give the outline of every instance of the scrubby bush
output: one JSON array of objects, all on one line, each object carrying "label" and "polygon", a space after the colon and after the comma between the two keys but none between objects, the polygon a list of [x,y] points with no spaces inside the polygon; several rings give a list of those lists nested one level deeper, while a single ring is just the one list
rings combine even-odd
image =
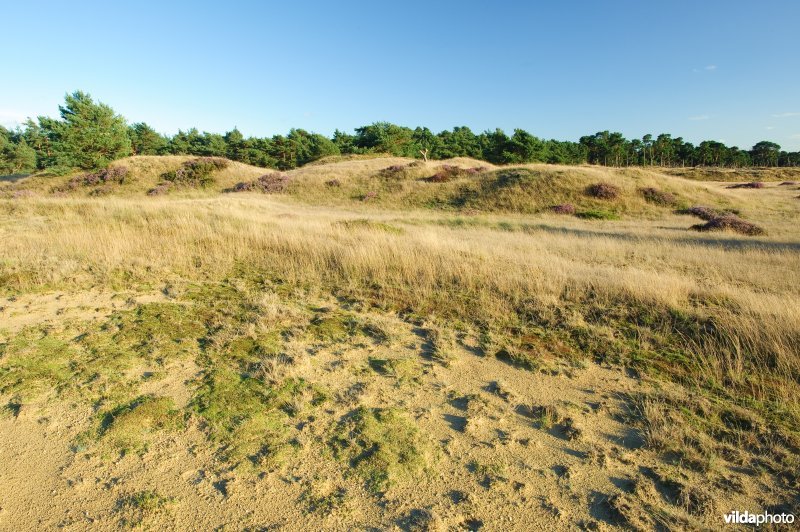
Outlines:
[{"label": "scrubby bush", "polygon": [[253,181],[237,183],[233,188],[226,191],[238,192],[253,191],[271,194],[285,192],[290,182],[290,177],[285,174],[277,172],[267,174],[263,175]]},{"label": "scrubby bush", "polygon": [[161,182],[153,188],[148,191],[146,195],[153,196],[163,195],[169,192],[172,187],[172,183],[168,181],[164,182]]},{"label": "scrubby bush", "polygon": [[439,167],[438,171],[433,175],[425,179],[425,181],[437,183],[447,182],[462,177],[478,175],[487,169],[483,167],[462,168],[455,165],[450,165],[446,164]]},{"label": "scrubby bush", "polygon": [[589,196],[600,199],[609,200],[617,198],[620,193],[619,187],[609,183],[598,183],[591,185],[587,188],[586,192]]},{"label": "scrubby bush", "polygon": [[732,231],[741,234],[752,236],[762,235],[766,233],[764,229],[733,214],[728,213],[715,217],[703,224],[697,224],[690,227],[690,229],[703,232],[710,231]]},{"label": "scrubby bush", "polygon": [[340,180],[336,179],[332,179],[325,182],[325,186],[337,188],[342,186]]},{"label": "scrubby bush", "polygon": [[63,185],[54,188],[53,192],[62,193],[74,191],[82,187],[96,186],[100,185],[123,184],[129,172],[127,166],[113,166],[94,172],[81,174],[72,178]]},{"label": "scrubby bush", "polygon": [[720,216],[722,213],[716,209],[706,206],[693,206],[688,208],[677,210],[676,213],[678,214],[682,214],[695,216],[707,221],[711,220],[716,217]]},{"label": "scrubby bush", "polygon": [[405,178],[406,174],[406,169],[409,167],[405,165],[392,165],[383,169],[378,173],[378,177],[385,179],[393,180],[397,180]]},{"label": "scrubby bush", "polygon": [[228,166],[228,161],[222,158],[208,157],[201,157],[185,162],[177,170],[164,173],[161,177],[165,181],[186,186],[199,187],[204,187],[214,183],[213,172],[221,170]]},{"label": "scrubby bush", "polygon": [[556,205],[551,207],[551,211],[556,214],[574,215],[576,213],[576,209],[574,205],[567,203],[565,204]]},{"label": "scrubby bush", "polygon": [[747,183],[739,183],[730,185],[725,188],[732,189],[746,188],[751,189],[758,189],[765,188],[766,185],[762,182],[749,182]]},{"label": "scrubby bush", "polygon": [[647,202],[661,206],[672,206],[676,204],[677,200],[674,194],[651,187],[640,188],[639,191]]}]

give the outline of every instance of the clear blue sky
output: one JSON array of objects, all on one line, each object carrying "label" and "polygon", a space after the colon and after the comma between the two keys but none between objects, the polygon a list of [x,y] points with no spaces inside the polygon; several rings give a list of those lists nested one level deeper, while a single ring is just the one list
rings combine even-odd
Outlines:
[{"label": "clear blue sky", "polygon": [[0,69],[0,123],[7,125],[40,114],[55,116],[65,93],[81,89],[113,107],[131,122],[145,121],[165,134],[192,127],[220,133],[237,126],[246,135],[270,136],[296,126],[326,134],[382,120],[410,126],[426,125],[435,131],[465,124],[474,130],[523,128],[541,137],[572,140],[608,128],[632,137],[667,131],[693,142],[711,138],[747,148],[761,139],[777,141],[785,149],[800,150],[800,1],[588,1],[512,2],[431,1],[373,2],[217,2],[12,2],[3,6],[4,57]]}]

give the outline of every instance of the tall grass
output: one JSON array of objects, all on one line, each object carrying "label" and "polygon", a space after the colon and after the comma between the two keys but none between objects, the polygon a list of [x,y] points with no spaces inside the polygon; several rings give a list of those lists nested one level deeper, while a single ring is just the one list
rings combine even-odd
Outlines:
[{"label": "tall grass", "polygon": [[[168,281],[211,282],[234,276],[263,279],[309,290],[357,297],[396,312],[445,318],[515,339],[532,330],[562,337],[577,355],[621,357],[624,363],[642,363],[652,370],[736,400],[773,404],[788,412],[792,424],[800,417],[798,409],[800,370],[800,255],[797,245],[702,235],[659,228],[660,222],[619,222],[612,226],[554,216],[537,218],[537,225],[518,218],[476,217],[470,225],[455,224],[452,216],[427,212],[356,214],[342,210],[302,206],[283,200],[226,197],[210,199],[33,199],[0,202],[0,288],[6,294],[54,289],[79,290],[90,286],[157,288]],[[358,217],[363,223],[337,223]]]}]

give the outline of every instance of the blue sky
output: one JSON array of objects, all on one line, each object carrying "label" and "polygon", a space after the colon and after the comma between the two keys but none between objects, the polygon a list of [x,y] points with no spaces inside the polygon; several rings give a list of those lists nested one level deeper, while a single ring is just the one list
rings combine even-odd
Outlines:
[{"label": "blue sky", "polygon": [[709,138],[746,148],[760,140],[774,140],[786,149],[800,150],[800,1],[690,1],[455,2],[232,2],[16,2],[3,6],[4,55],[0,88],[0,122],[8,126],[29,116],[55,115],[65,93],[80,89],[111,105],[131,122],[144,121],[165,134],[192,127],[220,133],[237,126],[246,135],[272,135],[296,126],[326,134],[382,120],[440,130],[463,124],[475,130],[523,128],[541,137],[572,140],[607,128],[632,137],[665,131],[694,142]]}]

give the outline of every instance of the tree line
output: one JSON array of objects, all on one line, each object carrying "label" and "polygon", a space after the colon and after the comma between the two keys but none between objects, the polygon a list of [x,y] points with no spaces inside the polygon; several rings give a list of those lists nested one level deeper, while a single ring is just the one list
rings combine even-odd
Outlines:
[{"label": "tree line", "polygon": [[144,122],[129,124],[108,105],[93,100],[89,94],[78,91],[65,96],[65,104],[59,107],[60,118],[38,117],[11,131],[0,126],[0,173],[26,173],[41,169],[57,173],[77,168],[86,170],[103,167],[112,161],[130,155],[189,155],[222,157],[256,166],[288,170],[330,155],[385,153],[397,156],[437,159],[464,156],[483,160],[496,164],[539,162],[558,164],[596,164],[610,166],[706,166],[729,167],[772,166],[800,166],[800,152],[786,152],[776,143],[763,140],[748,150],[714,141],[704,141],[696,145],[669,134],[646,135],[641,139],[627,139],[621,133],[604,131],[580,138],[578,142],[541,139],[522,129],[515,129],[510,136],[501,129],[476,133],[463,126],[435,133],[425,127],[410,128],[385,122],[378,122],[355,129],[353,134],[337,130],[330,137],[300,129],[291,129],[288,134],[269,137],[246,137],[236,128],[223,134],[200,132],[194,128],[170,136],[162,135]]}]

